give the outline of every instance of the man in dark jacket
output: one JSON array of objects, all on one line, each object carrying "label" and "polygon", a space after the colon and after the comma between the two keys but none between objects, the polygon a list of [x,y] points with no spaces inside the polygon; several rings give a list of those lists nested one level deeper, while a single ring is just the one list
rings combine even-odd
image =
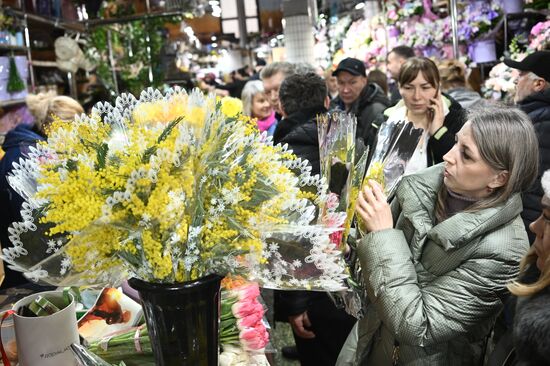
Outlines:
[{"label": "man in dark jacket", "polygon": [[[354,318],[337,308],[327,294],[321,292],[290,291],[283,293],[282,299],[284,303],[283,307],[292,327],[301,365],[330,366],[334,365],[343,344],[355,322]],[[329,102],[326,85],[323,79],[314,73],[290,75],[282,83],[279,93],[280,105],[283,118],[279,123],[274,134],[274,143],[288,144],[289,148],[300,158],[309,160],[312,167],[312,174],[318,174],[320,170],[319,145],[316,118],[318,114],[326,112]]]},{"label": "man in dark jacket", "polygon": [[333,74],[337,78],[339,95],[331,102],[331,110],[339,109],[354,114],[357,118],[357,126],[356,137],[362,139],[365,144],[373,140],[377,132],[377,128],[373,128],[372,124],[376,117],[389,107],[390,103],[387,97],[379,86],[373,83],[368,83],[365,67],[362,61],[352,58],[346,58],[340,62]]},{"label": "man in dark jacket", "polygon": [[[0,242],[3,248],[11,246],[9,239],[8,227],[14,222],[21,220],[20,211],[23,199],[8,183],[7,178],[8,174],[12,171],[14,162],[19,162],[19,158],[24,158],[28,156],[30,146],[34,146],[39,141],[45,138],[30,130],[28,126],[20,125],[8,132],[2,145],[5,155],[0,161]],[[28,282],[24,277],[21,272],[11,270],[5,266],[5,278],[1,288],[7,288]]]},{"label": "man in dark jacket", "polygon": [[541,213],[540,201],[543,195],[543,191],[541,185],[541,179],[542,173],[550,168],[550,69],[548,66],[550,63],[550,51],[536,51],[528,56],[520,62],[509,59],[505,59],[505,64],[520,71],[520,75],[517,81],[516,89],[515,102],[519,108],[529,115],[532,121],[538,138],[540,159],[539,162],[539,173],[536,182],[528,191],[523,194],[523,211],[522,216],[531,242],[535,241],[534,235],[528,228],[529,224],[537,219]]}]

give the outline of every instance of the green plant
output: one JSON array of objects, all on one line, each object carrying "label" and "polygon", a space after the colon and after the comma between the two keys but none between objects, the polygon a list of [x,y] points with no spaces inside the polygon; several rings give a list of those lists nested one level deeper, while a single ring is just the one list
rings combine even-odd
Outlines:
[{"label": "green plant", "polygon": [[23,90],[27,87],[26,86],[24,82],[21,78],[17,69],[14,58],[10,57],[9,71],[9,75],[7,87],[7,91],[11,93],[12,93],[18,92]]}]

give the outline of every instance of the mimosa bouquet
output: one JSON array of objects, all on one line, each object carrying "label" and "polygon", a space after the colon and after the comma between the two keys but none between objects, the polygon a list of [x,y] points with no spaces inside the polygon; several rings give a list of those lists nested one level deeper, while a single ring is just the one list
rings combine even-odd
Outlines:
[{"label": "mimosa bouquet", "polygon": [[[363,180],[363,186],[371,180],[378,182],[384,189],[385,195],[391,200],[399,183],[405,172],[407,166],[413,155],[422,136],[423,129],[415,128],[411,122],[403,121],[389,121],[381,124],[366,174]],[[358,318],[362,317],[365,305],[364,301],[368,298],[360,263],[356,255],[356,243],[362,236],[367,234],[361,219],[357,217],[357,231],[355,236],[357,241],[350,241],[351,251],[348,260],[348,265],[350,269],[350,276],[347,280],[348,285],[353,291],[347,293],[343,298],[346,310],[350,314]]]},{"label": "mimosa bouquet", "polygon": [[[258,131],[253,120],[242,115],[240,101],[203,95],[197,90],[188,93],[180,89],[171,89],[166,95],[149,88],[138,98],[123,94],[114,105],[99,102],[89,115],[77,116],[74,122],[54,121],[48,133],[48,141],[38,144],[27,159],[17,162],[8,183],[25,199],[21,213],[23,221],[13,224],[9,231],[13,247],[3,248],[3,259],[32,280],[62,285],[115,284],[129,277],[160,283],[177,283],[196,279],[212,273],[240,273],[260,283],[269,282],[272,287],[339,288],[345,275],[339,252],[327,238],[337,228],[322,223],[339,221],[340,214],[328,211],[318,218],[319,207],[328,199],[326,183],[318,176],[311,176],[309,164],[297,158],[284,147],[273,145],[270,139]],[[301,241],[299,251],[294,243],[273,239],[273,233],[286,235]]]}]

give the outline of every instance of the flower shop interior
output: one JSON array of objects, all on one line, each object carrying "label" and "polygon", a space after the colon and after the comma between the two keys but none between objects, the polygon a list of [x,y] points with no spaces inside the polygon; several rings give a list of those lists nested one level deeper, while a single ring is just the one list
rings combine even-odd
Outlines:
[{"label": "flower shop interior", "polygon": [[[388,172],[390,151],[399,143],[413,146],[404,164],[447,132],[446,125],[426,135],[415,126],[406,111],[391,133],[393,144],[378,150],[391,108],[409,108],[405,95],[419,78],[423,83],[419,94],[433,86],[442,102],[441,113],[453,114],[453,102],[464,112],[496,106],[518,109],[525,92],[521,79],[530,71],[535,89],[540,82],[547,142],[550,141],[550,0],[0,0],[0,351],[3,365],[364,365],[367,359],[347,358],[346,349],[358,352],[357,319],[368,317],[373,295],[358,258],[363,254],[350,243],[368,235],[359,216],[361,193],[367,178],[380,182],[388,198],[402,187]],[[367,107],[361,103],[383,106],[375,112],[387,120],[375,126],[375,118],[367,123],[380,130],[376,139],[357,142]],[[380,327],[380,332],[397,332],[389,347],[393,350],[393,364],[407,365],[407,342],[399,340],[399,330]],[[404,67],[412,58],[435,65],[436,87],[423,69],[407,81]],[[498,345],[488,336],[480,365],[505,365],[491,362]],[[431,347],[418,346],[427,361],[421,365],[448,365],[450,362],[425,356]],[[433,122],[440,106],[432,100],[427,112]],[[368,364],[380,357],[373,344]],[[449,159],[428,157],[428,166]],[[317,94],[322,92],[320,105],[313,105]]]}]

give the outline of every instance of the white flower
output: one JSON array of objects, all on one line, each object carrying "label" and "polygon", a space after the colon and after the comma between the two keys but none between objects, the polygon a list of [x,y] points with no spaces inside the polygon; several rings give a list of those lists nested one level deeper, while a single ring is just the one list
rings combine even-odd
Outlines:
[{"label": "white flower", "polygon": [[269,251],[272,252],[277,252],[279,249],[279,245],[276,243],[273,243],[269,244]]},{"label": "white flower", "polygon": [[149,214],[146,213],[142,215],[142,220],[140,220],[139,225],[139,226],[148,227],[150,225],[151,217]]},{"label": "white flower", "polygon": [[64,257],[62,261],[61,260],[61,265],[60,274],[63,275],[65,274],[70,267],[71,265],[71,261],[69,257]]},{"label": "white flower", "polygon": [[292,262],[292,266],[296,268],[300,268],[302,265],[301,261],[297,259],[296,259]]}]

